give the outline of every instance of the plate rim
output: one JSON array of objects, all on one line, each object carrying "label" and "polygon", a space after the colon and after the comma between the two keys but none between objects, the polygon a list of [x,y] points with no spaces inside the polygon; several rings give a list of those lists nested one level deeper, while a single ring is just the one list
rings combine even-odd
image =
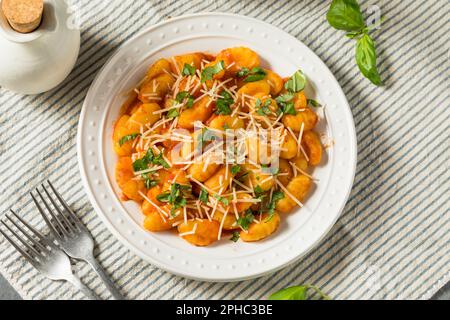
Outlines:
[{"label": "plate rim", "polygon": [[[319,243],[325,238],[341,216],[352,190],[356,173],[357,161],[357,138],[354,120],[349,103],[342,88],[334,75],[328,67],[317,54],[301,41],[282,29],[266,22],[255,18],[233,13],[217,12],[202,12],[174,17],[156,24],[145,27],[123,43],[114,51],[99,70],[92,81],[84,99],[77,127],[77,160],[84,189],[95,212],[100,218],[107,228],[125,247],[145,261],[160,269],[181,277],[194,280],[210,282],[234,282],[258,278],[278,271],[294,263],[316,248]],[[237,18],[264,25],[264,26],[282,33],[289,37],[290,40],[298,42],[314,55],[328,71],[339,92],[342,97],[350,117],[346,117],[346,121],[350,124],[348,127],[350,136],[352,151],[349,158],[353,160],[348,168],[351,174],[350,181],[341,205],[338,212],[318,239],[311,243],[307,250],[297,255],[293,258],[275,267],[271,266],[268,270],[255,273],[250,276],[227,278],[201,277],[191,275],[183,269],[175,269],[160,262],[156,259],[152,260],[126,239],[110,222],[97,202],[87,178],[87,171],[83,161],[82,138],[83,127],[87,109],[87,100],[101,75],[110,62],[118,55],[120,51],[137,38],[143,34],[151,32],[165,25],[176,21],[201,17],[204,16],[217,16]]]}]

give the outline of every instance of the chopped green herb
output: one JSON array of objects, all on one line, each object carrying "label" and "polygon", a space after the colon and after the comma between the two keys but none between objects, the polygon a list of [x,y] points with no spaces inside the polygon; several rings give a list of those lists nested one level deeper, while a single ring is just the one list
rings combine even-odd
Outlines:
[{"label": "chopped green herb", "polygon": [[220,202],[226,206],[230,205],[229,204],[229,200],[226,198],[221,197],[218,195],[213,196]]},{"label": "chopped green herb", "polygon": [[170,168],[170,165],[164,160],[163,155],[162,153],[161,153],[157,155],[154,154],[152,149],[149,149],[144,157],[135,161],[133,164],[133,170],[136,172],[146,170],[150,164],[159,165],[163,166],[166,169]]},{"label": "chopped green herb", "polygon": [[285,194],[284,193],[279,191],[274,191],[276,192],[273,192],[271,201],[270,202],[267,207],[267,212],[269,215],[265,222],[269,222],[273,217],[275,214],[275,210],[277,202],[285,198]]},{"label": "chopped green herb", "polygon": [[241,170],[241,166],[237,165],[233,165],[235,166],[232,166],[231,171],[232,174],[234,175],[238,174]]},{"label": "chopped green herb", "polygon": [[293,101],[294,95],[291,93],[287,93],[276,98],[276,101],[279,105],[281,110],[284,114],[296,115],[297,113],[295,109],[294,103]]},{"label": "chopped green herb", "polygon": [[263,104],[259,98],[258,98],[255,103],[255,106],[259,115],[266,116],[271,114],[271,111],[269,107],[271,106],[271,101],[272,100],[268,99]]},{"label": "chopped green herb", "polygon": [[195,67],[186,63],[185,63],[183,68],[182,71],[182,75],[185,76],[191,76],[195,75]]},{"label": "chopped green herb", "polygon": [[150,189],[158,185],[159,181],[160,180],[147,179],[146,178],[144,182],[147,189]]},{"label": "chopped green herb", "polygon": [[205,204],[209,203],[208,202],[209,194],[206,189],[202,188],[202,189],[199,196],[199,200]]},{"label": "chopped green herb", "polygon": [[206,68],[202,70],[201,77],[201,82],[203,83],[207,81],[208,80],[212,80],[214,75],[219,73],[224,70],[225,66],[224,61],[220,61],[213,66],[206,67]]},{"label": "chopped green herb", "polygon": [[223,125],[223,129],[226,130],[231,129],[226,123]]},{"label": "chopped green herb", "polygon": [[182,91],[177,94],[176,99],[177,102],[180,103],[186,102],[186,106],[191,109],[194,103],[194,97],[187,91]]},{"label": "chopped green herb", "polygon": [[158,201],[165,203],[168,203],[170,200],[170,194],[169,192],[165,192],[165,193],[160,194],[156,197]]},{"label": "chopped green herb", "polygon": [[285,86],[286,90],[293,93],[298,92],[304,90],[306,83],[307,82],[306,77],[302,71],[300,70],[299,70],[294,73],[294,75],[286,82]]},{"label": "chopped green herb", "polygon": [[236,74],[237,77],[242,78],[248,75],[250,71],[248,68],[245,67],[243,68],[239,71]]},{"label": "chopped green herb", "polygon": [[221,98],[219,98],[216,102],[216,114],[221,115],[229,115],[232,113],[231,106],[234,102],[234,100],[229,92],[228,92],[224,90],[224,91],[221,92]]},{"label": "chopped green herb", "polygon": [[144,183],[147,189],[150,189],[156,186],[159,182],[159,180],[156,180],[151,177],[151,173],[146,173],[141,175],[141,176],[144,180]]},{"label": "chopped green herb", "polygon": [[285,94],[284,94],[276,98],[276,102],[279,103],[291,102],[293,100],[294,96],[292,93],[287,93]]},{"label": "chopped green herb", "polygon": [[142,171],[148,169],[148,165],[147,161],[143,158],[142,159],[138,159],[134,162],[133,163],[133,168],[134,172],[137,172]]},{"label": "chopped green herb", "polygon": [[245,83],[260,81],[258,80],[263,80],[266,76],[266,72],[262,69],[257,67],[252,69],[249,74],[244,80]]},{"label": "chopped green herb", "polygon": [[257,195],[264,193],[264,191],[259,185],[255,187],[254,190],[254,191],[256,194]]},{"label": "chopped green herb", "polygon": [[250,225],[254,220],[255,218],[250,208],[245,214],[244,216],[238,219],[237,224],[244,230],[248,230]]},{"label": "chopped green herb", "polygon": [[170,119],[175,118],[179,116],[179,113],[177,109],[172,109],[168,111],[167,114],[167,118]]},{"label": "chopped green herb", "polygon": [[132,133],[134,134],[127,135],[123,137],[119,140],[119,145],[121,146],[126,143],[126,142],[131,141],[135,139],[140,136],[142,135],[139,133]]},{"label": "chopped green herb", "polygon": [[233,232],[232,237],[230,240],[234,242],[237,242],[240,238],[240,234],[237,230],[236,232]]},{"label": "chopped green herb", "polygon": [[266,77],[266,73],[262,68],[256,67],[250,70],[247,68],[243,68],[235,75],[240,78],[246,78],[242,81],[249,83],[247,82],[255,82],[263,79]]},{"label": "chopped green herb", "polygon": [[307,104],[312,106],[315,107],[319,107],[320,105],[316,100],[312,99],[307,99]]},{"label": "chopped green herb", "polygon": [[179,208],[185,207],[187,203],[187,201],[184,194],[185,191],[191,190],[191,186],[183,185],[181,185],[177,183],[173,183],[170,192],[166,192],[161,194],[157,196],[157,200],[164,203],[168,203],[172,205],[171,212],[172,216]]}]

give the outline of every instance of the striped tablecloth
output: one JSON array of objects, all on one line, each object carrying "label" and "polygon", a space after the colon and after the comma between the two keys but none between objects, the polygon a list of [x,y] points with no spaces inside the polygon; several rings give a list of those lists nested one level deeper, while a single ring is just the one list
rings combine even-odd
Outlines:
[{"label": "striped tablecloth", "polygon": [[[50,178],[68,199],[92,232],[98,244],[98,258],[127,296],[134,299],[261,299],[278,289],[294,284],[311,283],[318,285],[336,299],[427,299],[448,281],[450,268],[449,133],[450,118],[448,68],[449,1],[445,0],[425,1],[360,1],[364,9],[371,5],[378,5],[386,19],[379,31],[374,33],[379,55],[379,67],[386,84],[382,89],[373,86],[359,74],[354,61],[354,43],[328,25],[325,18],[330,1],[309,0],[305,1],[196,0],[192,1],[121,0],[107,1],[69,0],[80,11],[82,43],[79,59],[74,70],[64,83],[50,92],[35,96],[21,96],[0,88],[0,213],[13,207],[34,224],[44,228],[26,193],[45,178]],[[77,165],[75,140],[79,113],[86,93],[95,75],[111,54],[125,41],[147,26],[184,13],[219,11],[243,14],[268,22],[292,34],[312,49],[328,66],[336,76],[350,102],[357,129],[359,154],[357,172],[352,194],[341,218],[329,234],[315,250],[292,266],[264,278],[236,283],[205,283],[183,279],[154,268],[130,252],[110,234],[92,209],[82,187]],[[45,280],[0,237],[0,271],[25,299],[79,299],[84,297],[67,284]],[[86,265],[79,263],[74,267],[85,283],[107,299],[108,294],[98,279]]]}]

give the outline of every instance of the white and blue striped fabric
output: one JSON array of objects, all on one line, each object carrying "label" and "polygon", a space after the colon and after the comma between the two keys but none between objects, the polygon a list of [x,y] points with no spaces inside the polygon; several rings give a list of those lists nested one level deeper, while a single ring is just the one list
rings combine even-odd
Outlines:
[{"label": "white and blue striped fabric", "polygon": [[[420,1],[360,1],[363,9],[376,4],[385,18],[380,30],[374,33],[379,55],[379,69],[386,86],[377,88],[359,74],[354,61],[354,42],[329,26],[325,17],[330,1],[306,0],[253,1],[249,0],[197,0],[193,1],[121,0],[106,1],[69,0],[80,12],[82,44],[77,65],[66,81],[51,92],[35,96],[22,96],[0,88],[0,212],[4,213],[12,207],[33,224],[45,230],[43,223],[31,204],[27,192],[46,178],[50,178],[82,217],[98,243],[97,257],[129,299],[262,299],[278,289],[296,284],[313,283],[337,299],[428,299],[450,279],[449,126],[450,122],[449,89],[449,14],[450,4],[448,0]],[[206,283],[188,280],[171,275],[148,264],[130,252],[111,235],[94,212],[83,190],[77,165],[75,142],[78,118],[85,95],[95,75],[118,46],[144,28],[174,16],[203,11],[217,11],[243,14],[271,23],[296,37],[312,49],[328,66],[336,76],[350,103],[356,125],[359,151],[357,172],[352,194],[340,220],[316,249],[292,266],[260,279],[235,283]],[[67,284],[46,280],[18,255],[4,239],[0,236],[0,271],[25,299],[82,299],[83,295]],[[86,265],[77,262],[75,269],[85,283],[105,298],[110,297],[100,281]]]}]

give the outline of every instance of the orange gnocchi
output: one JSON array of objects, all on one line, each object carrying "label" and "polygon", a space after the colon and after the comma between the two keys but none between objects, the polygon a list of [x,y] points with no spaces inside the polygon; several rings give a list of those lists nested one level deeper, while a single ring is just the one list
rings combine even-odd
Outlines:
[{"label": "orange gnocchi", "polygon": [[139,202],[143,217],[143,228],[151,232],[175,231],[181,239],[195,246],[209,246],[223,239],[250,242],[262,241],[277,232],[284,214],[291,212],[306,200],[313,183],[313,168],[323,163],[323,148],[318,134],[314,131],[319,119],[305,91],[307,80],[302,72],[297,70],[291,78],[285,78],[261,64],[261,59],[254,50],[244,47],[226,48],[216,55],[197,52],[184,54],[157,60],[148,68],[145,77],[133,91],[122,114],[115,123],[112,136],[113,148],[118,157],[115,172],[116,182],[122,193],[122,200]]}]

